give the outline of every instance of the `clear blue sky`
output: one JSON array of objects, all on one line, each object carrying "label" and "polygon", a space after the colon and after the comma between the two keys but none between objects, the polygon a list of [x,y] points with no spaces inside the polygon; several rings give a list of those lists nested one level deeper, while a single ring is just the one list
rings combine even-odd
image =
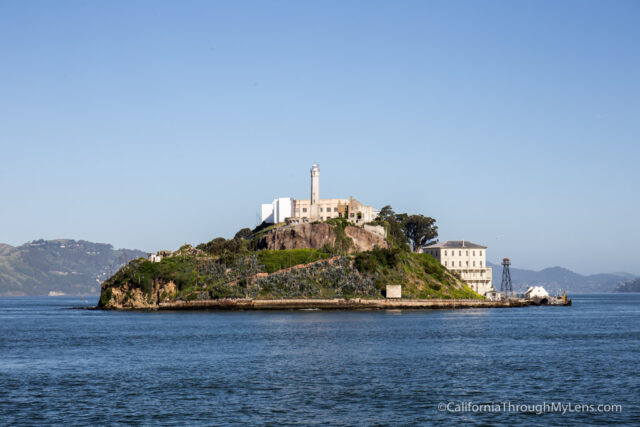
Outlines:
[{"label": "clear blue sky", "polygon": [[515,267],[538,269],[559,264],[581,273],[624,271],[640,274],[639,182],[640,131],[640,2],[636,1],[218,1],[3,1],[0,7],[0,241],[15,245],[35,239],[75,238],[146,250],[174,249],[185,242],[196,244],[218,236],[231,237],[239,228],[255,225],[260,204],[278,196],[308,198],[310,164],[321,163],[321,197],[354,197],[377,208],[390,203],[397,212],[421,213],[438,219],[441,240],[464,239],[488,245],[490,261],[510,256]]}]

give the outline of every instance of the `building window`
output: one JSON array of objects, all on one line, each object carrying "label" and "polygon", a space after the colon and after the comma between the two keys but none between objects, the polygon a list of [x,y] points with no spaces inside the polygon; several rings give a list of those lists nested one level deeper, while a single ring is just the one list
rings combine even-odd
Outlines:
[{"label": "building window", "polygon": [[459,267],[463,266],[462,265],[462,263],[460,260],[459,262]]},{"label": "building window", "polygon": [[444,256],[447,256],[447,252],[446,249],[444,252]]},{"label": "building window", "polygon": [[469,256],[469,252],[468,249],[466,252],[466,256]]},{"label": "building window", "polygon": [[476,261],[473,261],[473,265],[475,268],[476,264]]},{"label": "building window", "polygon": [[444,262],[445,268],[447,265],[447,261]]},{"label": "building window", "polygon": [[307,208],[303,208],[302,211],[304,213],[308,212],[307,211]]},{"label": "building window", "polygon": [[336,206],[334,209],[334,212],[338,212],[338,208]]},{"label": "building window", "polygon": [[472,251],[472,256],[475,256],[475,251]]},{"label": "building window", "polygon": [[461,250],[459,250],[459,256],[463,256],[461,254]]},{"label": "building window", "polygon": [[482,267],[482,261],[479,261],[479,266]]},{"label": "building window", "polygon": [[466,261],[466,265],[468,268],[469,264],[469,261]]}]

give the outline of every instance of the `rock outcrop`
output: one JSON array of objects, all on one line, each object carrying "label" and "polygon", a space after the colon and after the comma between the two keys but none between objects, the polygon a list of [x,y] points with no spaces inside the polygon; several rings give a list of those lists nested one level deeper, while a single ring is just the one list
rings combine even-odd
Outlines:
[{"label": "rock outcrop", "polygon": [[177,291],[176,284],[172,281],[167,282],[153,282],[151,291],[148,295],[141,289],[129,284],[119,287],[109,287],[102,290],[100,301],[98,306],[111,309],[155,309],[162,302],[176,295]]},{"label": "rock outcrop", "polygon": [[[321,249],[325,244],[335,245],[336,239],[342,230],[337,230],[338,226],[333,226],[327,223],[307,223],[280,227],[270,231],[261,238],[258,243],[258,249],[280,250],[310,248]],[[389,248],[388,242],[381,236],[365,230],[362,228],[349,225],[344,228],[344,235],[351,240],[350,252],[357,252],[372,250],[375,246],[382,248]]]},{"label": "rock outcrop", "polygon": [[359,227],[347,226],[345,229],[345,235],[353,240],[355,251],[367,251],[372,250],[376,246],[388,249],[390,246],[384,237]]}]

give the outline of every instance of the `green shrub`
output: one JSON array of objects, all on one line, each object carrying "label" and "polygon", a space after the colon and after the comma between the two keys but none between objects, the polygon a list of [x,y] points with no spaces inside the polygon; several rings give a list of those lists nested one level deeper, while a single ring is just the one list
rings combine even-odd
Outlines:
[{"label": "green shrub", "polygon": [[384,270],[396,268],[400,263],[403,255],[399,249],[388,249],[380,248],[376,246],[373,250],[359,253],[355,256],[354,263],[356,269],[362,273],[370,273],[381,272]]},{"label": "green shrub", "polygon": [[264,271],[268,273],[272,273],[279,270],[328,258],[328,254],[315,249],[293,249],[291,250],[262,250],[257,253],[259,263]]},{"label": "green shrub", "polygon": [[104,290],[100,298],[100,306],[105,306],[108,304],[112,297],[113,293],[112,289],[109,287]]}]

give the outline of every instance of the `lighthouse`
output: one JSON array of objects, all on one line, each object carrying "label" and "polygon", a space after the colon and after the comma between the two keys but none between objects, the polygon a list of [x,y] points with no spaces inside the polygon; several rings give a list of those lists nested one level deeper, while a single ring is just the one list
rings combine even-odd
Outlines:
[{"label": "lighthouse", "polygon": [[311,173],[311,186],[310,209],[310,218],[313,222],[319,219],[318,211],[319,195],[319,165],[314,163],[312,166],[310,173]]}]

